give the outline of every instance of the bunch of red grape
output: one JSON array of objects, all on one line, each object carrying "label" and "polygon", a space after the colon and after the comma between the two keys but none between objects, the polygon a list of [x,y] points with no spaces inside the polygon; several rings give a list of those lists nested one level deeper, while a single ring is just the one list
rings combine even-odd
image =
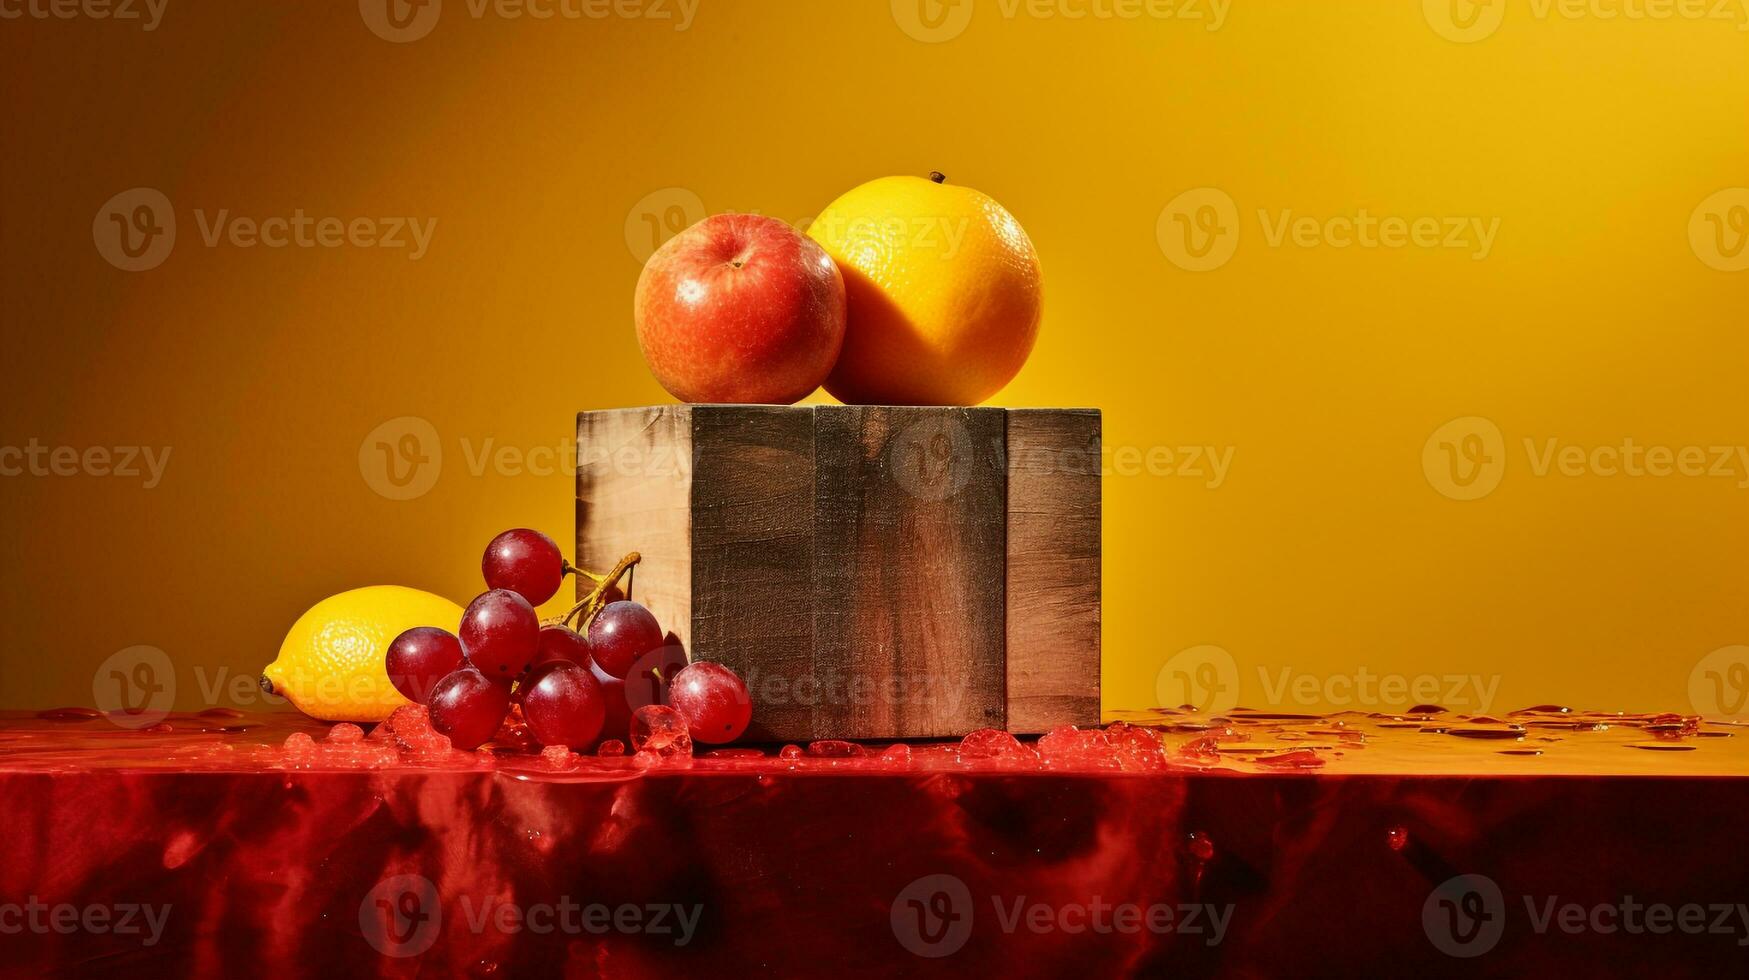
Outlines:
[{"label": "bunch of red grape", "polygon": [[[531,736],[542,745],[587,749],[603,736],[627,736],[635,708],[666,703],[684,715],[694,741],[710,744],[728,743],[744,732],[752,713],[747,687],[730,669],[714,663],[687,664],[683,651],[644,605],[622,598],[602,604],[574,630],[563,621],[542,626],[534,607],[556,596],[565,575],[573,571],[550,536],[521,527],[501,533],[488,546],[481,564],[488,590],[468,604],[457,635],[431,625],[409,629],[389,644],[385,666],[391,682],[406,698],[429,707],[430,723],[458,749],[471,750],[492,739],[517,704]],[[599,587],[590,595],[605,600],[619,594],[615,576],[636,558],[631,555],[613,575],[596,577]]]}]

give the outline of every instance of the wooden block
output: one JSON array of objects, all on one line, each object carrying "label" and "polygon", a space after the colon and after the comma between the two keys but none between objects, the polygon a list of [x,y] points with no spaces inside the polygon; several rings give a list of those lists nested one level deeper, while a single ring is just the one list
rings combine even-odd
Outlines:
[{"label": "wooden block", "polygon": [[691,615],[694,641],[688,652],[694,659],[714,660],[732,667],[753,689],[764,688],[748,737],[754,740],[782,740],[816,728],[814,705],[793,695],[790,680],[815,674],[814,599],[813,587],[814,437],[811,413],[776,407],[700,408],[695,415],[692,499]]},{"label": "wooden block", "polygon": [[894,737],[891,732],[942,737],[1005,724],[1003,697],[1004,595],[996,584],[1003,578],[1006,475],[1001,462],[1004,422],[1002,410],[848,406],[815,414],[815,669],[821,675],[841,675],[846,686],[859,677],[881,687],[816,713],[816,727],[850,738]]},{"label": "wooden block", "polygon": [[855,406],[802,407],[683,405],[579,415],[578,554],[585,567],[605,568],[630,549],[642,552],[633,594],[686,643],[691,659],[724,662],[747,680],[756,705],[750,740],[947,737],[988,726],[1026,732],[1099,721],[1099,414],[1091,411]]},{"label": "wooden block", "polygon": [[[579,415],[577,526],[589,533],[579,534],[575,561],[580,567],[602,572],[612,568],[623,555],[636,549],[644,555],[631,581],[639,600],[654,610],[672,610],[659,621],[690,649],[690,599],[692,422],[690,405],[667,406],[583,413]],[[578,576],[579,599],[593,584]]]},{"label": "wooden block", "polygon": [[1100,649],[1101,572],[1100,415],[1094,411],[1014,410],[1008,416],[1007,602],[1006,648],[1007,722],[1011,732],[1045,732],[1065,717],[1098,719],[1100,682],[1097,652],[1089,671],[1087,651]]}]

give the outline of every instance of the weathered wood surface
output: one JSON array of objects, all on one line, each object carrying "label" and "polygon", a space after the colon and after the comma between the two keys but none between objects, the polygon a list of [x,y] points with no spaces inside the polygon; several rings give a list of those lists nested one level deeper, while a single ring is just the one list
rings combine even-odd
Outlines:
[{"label": "weathered wood surface", "polygon": [[1008,453],[1006,679],[1008,728],[1016,732],[1042,732],[1062,723],[1095,724],[1099,721],[1101,597],[1101,418],[1095,411],[1017,410],[1008,412],[1007,445]]},{"label": "weathered wood surface", "polygon": [[1004,723],[1003,688],[1005,507],[1006,477],[1001,458],[1004,418],[1002,410],[889,407],[848,407],[815,413],[815,667],[845,686],[846,696],[816,723],[847,738],[879,738],[896,731],[918,736],[947,736]]},{"label": "weathered wood surface", "polygon": [[[633,573],[634,595],[690,650],[691,641],[691,545],[692,429],[691,406],[672,405],[581,413],[578,420],[577,525],[579,531],[574,562],[580,567],[604,573],[630,551],[639,551],[644,557]],[[594,584],[578,575],[578,596],[585,595]]]},{"label": "weathered wood surface", "polygon": [[812,413],[783,408],[703,408],[695,414],[692,554],[691,558],[693,658],[724,663],[747,681],[757,709],[749,739],[780,740],[819,729],[813,704],[796,692],[797,681],[817,673],[813,583],[815,451]]},{"label": "weathered wood surface", "polygon": [[680,405],[586,413],[579,417],[578,556],[584,567],[606,568],[628,550],[642,552],[634,595],[686,644],[692,659],[722,661],[747,679],[756,706],[749,739],[945,737],[988,726],[1024,732],[1099,721],[1100,498],[1099,417],[1096,411],[862,406],[801,407]]}]

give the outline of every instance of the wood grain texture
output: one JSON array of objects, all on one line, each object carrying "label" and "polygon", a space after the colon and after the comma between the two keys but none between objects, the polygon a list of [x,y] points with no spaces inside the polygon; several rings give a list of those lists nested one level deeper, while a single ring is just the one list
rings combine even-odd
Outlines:
[{"label": "wood grain texture", "polygon": [[952,737],[986,726],[1025,732],[1099,721],[1100,419],[1096,411],[850,406],[679,405],[589,413],[579,416],[578,547],[580,565],[605,570],[630,549],[642,552],[634,592],[685,645],[692,659],[721,661],[746,679],[756,704],[750,741]]},{"label": "wood grain texture", "polygon": [[785,740],[817,730],[816,707],[806,679],[816,674],[813,606],[814,458],[813,412],[809,409],[757,406],[700,406],[693,408],[692,561],[692,659],[720,662],[739,673],[753,694],[755,714],[747,737],[752,740]]},{"label": "wood grain texture", "polygon": [[[576,564],[598,573],[611,569],[626,553],[636,550],[643,556],[630,581],[634,597],[651,609],[658,621],[690,649],[690,625],[693,619],[691,490],[692,480],[692,406],[674,405],[581,413],[578,418],[577,527]],[[594,586],[586,577],[576,576],[577,598],[582,598]]]},{"label": "wood grain texture", "polygon": [[1011,410],[1007,418],[1008,480],[1006,590],[1007,596],[1006,659],[1007,721],[1010,732],[1034,734],[1062,724],[1097,725],[1100,721],[1101,538],[1101,417],[1097,411]]},{"label": "wood grain texture", "polygon": [[911,737],[948,736],[1003,723],[1003,594],[994,584],[1002,581],[1006,474],[1000,462],[1004,422],[1001,410],[836,406],[815,411],[815,498],[814,595],[815,673],[828,697],[815,715],[815,729],[827,737],[876,738],[899,732]]}]

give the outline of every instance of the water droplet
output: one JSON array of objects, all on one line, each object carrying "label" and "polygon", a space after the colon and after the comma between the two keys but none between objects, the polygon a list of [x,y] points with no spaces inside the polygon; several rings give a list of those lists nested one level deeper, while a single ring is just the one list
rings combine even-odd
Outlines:
[{"label": "water droplet", "polygon": [[1205,832],[1190,832],[1187,838],[1186,845],[1187,850],[1195,860],[1206,863],[1214,858],[1215,848],[1210,837]]},{"label": "water droplet", "polygon": [[1455,728],[1446,733],[1455,737],[1478,739],[1493,739],[1497,740],[1510,739],[1515,740],[1524,738],[1524,732],[1522,728],[1516,726],[1508,728]]},{"label": "water droplet", "polygon": [[764,753],[759,749],[748,747],[731,747],[709,750],[704,753],[704,757],[716,759],[757,759],[764,758]]},{"label": "water droplet", "polygon": [[181,831],[172,835],[167,842],[162,860],[163,867],[170,870],[177,869],[183,865],[203,847],[192,831]]},{"label": "water droplet", "polygon": [[1282,768],[1313,768],[1325,766],[1325,760],[1310,749],[1296,749],[1277,754],[1257,756],[1255,760],[1260,765]]},{"label": "water droplet", "polygon": [[60,721],[85,721],[102,717],[102,713],[92,708],[80,707],[66,707],[64,708],[50,709],[38,712],[37,717],[45,720]]},{"label": "water droplet", "polygon": [[842,740],[818,740],[810,743],[807,748],[806,753],[811,756],[831,758],[846,758],[860,756],[866,754],[862,746]]}]

